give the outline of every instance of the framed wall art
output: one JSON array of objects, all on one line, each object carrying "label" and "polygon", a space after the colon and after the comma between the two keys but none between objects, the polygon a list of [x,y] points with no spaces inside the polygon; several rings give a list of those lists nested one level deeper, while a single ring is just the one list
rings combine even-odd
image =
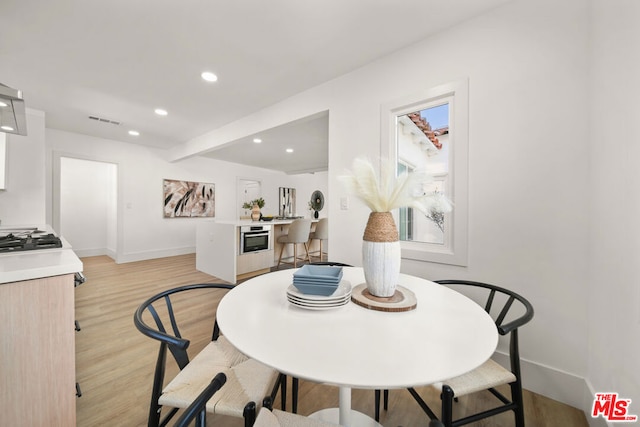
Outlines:
[{"label": "framed wall art", "polygon": [[164,199],[163,214],[165,218],[188,217],[215,217],[215,184],[177,180],[164,179],[163,184],[163,191]]}]

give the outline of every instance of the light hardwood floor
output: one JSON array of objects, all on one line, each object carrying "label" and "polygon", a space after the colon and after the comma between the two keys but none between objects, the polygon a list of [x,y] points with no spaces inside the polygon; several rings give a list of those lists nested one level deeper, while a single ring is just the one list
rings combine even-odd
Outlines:
[{"label": "light hardwood floor", "polygon": [[[186,284],[218,281],[214,277],[196,271],[194,254],[118,265],[105,256],[83,258],[86,283],[76,288],[76,317],[82,330],[76,334],[76,351],[77,379],[84,395],[77,400],[77,426],[146,426],[149,399],[158,344],[139,333],[133,324],[133,312],[147,298],[163,290]],[[525,390],[526,422],[528,427],[582,427],[588,425],[582,411]],[[208,297],[183,303],[189,307],[183,311],[189,327],[184,336],[194,332],[203,338],[191,342],[190,351],[194,354],[204,347],[210,336],[213,312],[224,292],[212,291]],[[415,427],[428,425],[427,418],[406,390],[393,390],[390,394],[389,410],[381,414],[381,423],[386,427]],[[339,405],[337,388],[301,381],[299,400],[299,413],[306,415],[320,409]],[[353,390],[352,404],[353,408],[373,416],[373,392],[369,390]],[[492,403],[475,397],[463,397],[456,406],[457,416]],[[504,427],[513,426],[513,416],[508,413],[472,425]],[[209,417],[208,425],[226,427],[242,426],[242,420],[228,417]],[[438,408],[438,396],[424,388],[423,394],[434,408]],[[176,368],[171,367],[167,374],[168,379],[175,375]]]}]

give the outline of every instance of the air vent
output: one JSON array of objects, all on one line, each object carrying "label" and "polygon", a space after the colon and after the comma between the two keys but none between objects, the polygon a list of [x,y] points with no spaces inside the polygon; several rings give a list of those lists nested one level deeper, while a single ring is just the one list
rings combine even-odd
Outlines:
[{"label": "air vent", "polygon": [[120,122],[103,118],[95,116],[89,116],[89,119],[105,123],[107,123],[115,125],[119,125],[122,123]]}]

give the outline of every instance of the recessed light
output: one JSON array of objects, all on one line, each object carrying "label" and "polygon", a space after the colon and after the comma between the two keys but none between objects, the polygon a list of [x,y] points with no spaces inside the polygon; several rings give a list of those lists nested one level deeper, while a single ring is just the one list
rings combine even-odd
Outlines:
[{"label": "recessed light", "polygon": [[253,141],[255,143],[260,143],[263,141],[259,138],[254,138]]},{"label": "recessed light", "polygon": [[160,108],[157,108],[154,110],[157,115],[163,116],[167,116],[168,114],[169,113],[165,110]]},{"label": "recessed light", "polygon": [[14,128],[13,128],[9,126],[3,125],[5,126],[1,126],[0,129],[7,131],[14,131]]},{"label": "recessed light", "polygon": [[0,101],[0,107],[8,107],[8,104],[4,102]]},{"label": "recessed light", "polygon": [[202,79],[203,79],[208,82],[214,82],[218,80],[218,78],[214,73],[210,72],[203,72],[201,75]]},{"label": "recessed light", "polygon": [[128,134],[134,136],[138,136],[141,134],[138,131],[134,130],[130,130],[129,129]]},{"label": "recessed light", "polygon": [[295,151],[291,148],[287,148],[286,151],[288,153],[292,153]]}]

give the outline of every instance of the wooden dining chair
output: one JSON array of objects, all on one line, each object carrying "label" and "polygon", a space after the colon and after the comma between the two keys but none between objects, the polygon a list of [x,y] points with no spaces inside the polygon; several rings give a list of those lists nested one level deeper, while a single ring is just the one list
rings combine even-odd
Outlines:
[{"label": "wooden dining chair", "polygon": [[[254,423],[254,427],[334,427],[337,425],[329,423],[276,409],[272,409],[270,402],[265,402],[265,404],[260,410]],[[194,400],[184,412],[173,427],[186,427],[195,420],[197,427],[201,426],[204,427],[204,416],[207,404],[217,391],[221,389],[226,381],[226,376],[222,373],[218,373],[211,382]]]},{"label": "wooden dining chair", "polygon": [[[518,330],[533,318],[534,310],[529,301],[517,293],[491,284],[464,280],[438,280],[437,283],[444,285],[465,288],[474,300],[484,300],[484,309],[494,319],[499,335],[509,336],[509,352],[510,370],[490,359],[479,367],[463,375],[432,385],[441,395],[441,420],[445,427],[461,426],[508,411],[514,411],[515,427],[525,427],[520,363]],[[501,402],[498,406],[455,420],[453,418],[453,402],[459,397],[487,390]],[[409,392],[432,420],[438,418],[414,388],[408,388]],[[497,391],[496,387],[509,384],[510,398]],[[380,391],[376,391],[376,417],[379,413]],[[385,407],[387,403],[387,395],[385,399]]]},{"label": "wooden dining chair", "polygon": [[351,265],[339,262],[329,261],[319,261],[317,262],[312,262],[308,264],[310,265],[329,266],[333,266],[350,267],[354,267]]},{"label": "wooden dining chair", "polygon": [[[207,406],[207,410],[216,413],[244,418],[245,427],[252,426],[257,415],[257,409],[266,402],[272,402],[279,388],[285,386],[284,375],[246,356],[233,347],[220,332],[215,316],[214,305],[208,306],[213,312],[213,331],[210,342],[192,359],[187,351],[191,341],[182,335],[181,329],[193,328],[193,312],[203,308],[194,308],[194,305],[208,300],[207,296],[216,291],[226,292],[232,285],[212,283],[182,286],[164,291],[146,300],[139,306],[134,315],[134,324],[141,333],[160,342],[154,374],[149,411],[148,426],[155,427],[166,425],[180,408],[188,408],[207,386],[209,379],[219,372],[225,373],[226,386],[214,396],[213,403]],[[172,355],[180,371],[167,385],[163,387],[167,360],[167,351]],[[285,405],[283,389],[283,406]]]},{"label": "wooden dining chair", "polygon": [[206,404],[217,391],[225,384],[227,379],[225,374],[221,372],[216,375],[211,382],[187,408],[174,424],[173,427],[186,427],[195,420],[198,427],[206,425]]}]

